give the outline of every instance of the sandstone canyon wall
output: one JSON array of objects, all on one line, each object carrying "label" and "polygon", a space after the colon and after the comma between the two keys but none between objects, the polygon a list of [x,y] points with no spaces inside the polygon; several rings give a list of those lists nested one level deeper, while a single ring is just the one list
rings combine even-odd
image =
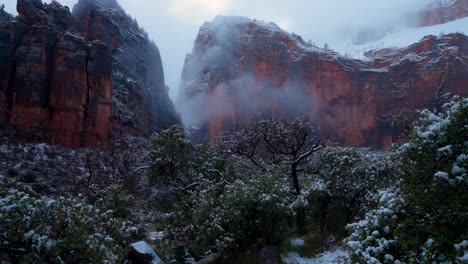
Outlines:
[{"label": "sandstone canyon wall", "polygon": [[346,58],[334,52],[318,48],[304,42],[301,37],[285,32],[274,24],[238,17],[217,17],[214,21],[203,25],[196,39],[193,52],[187,56],[182,76],[182,92],[180,101],[184,104],[183,115],[187,124],[200,127],[201,133],[213,138],[228,130],[234,130],[242,127],[259,114],[278,115],[305,115],[315,120],[320,133],[327,140],[350,146],[368,146],[383,148],[396,141],[398,135],[391,125],[394,117],[405,109],[440,108],[445,100],[455,94],[468,96],[468,38],[462,34],[451,34],[440,37],[429,36],[406,48],[367,53],[369,60],[363,61]]},{"label": "sandstone canyon wall", "polygon": [[133,19],[128,16],[115,0],[104,1],[88,0],[81,0],[75,5],[73,15],[69,9],[53,1],[49,5],[39,0],[18,0],[17,6],[18,16],[13,18],[7,14],[0,13],[0,132],[5,136],[31,141],[36,140],[76,147],[83,146],[93,147],[106,142],[112,136],[124,133],[131,133],[139,135],[148,135],[152,132],[178,123],[178,119],[164,83],[164,75],[158,49],[148,38]]},{"label": "sandstone canyon wall", "polygon": [[[369,28],[365,28],[353,35],[352,43],[358,45],[379,41],[388,35],[408,28],[417,28],[434,26],[443,24],[467,17],[468,15],[468,0],[427,0],[425,5],[422,6],[411,12],[405,14],[398,19],[390,23],[379,25],[369,25]],[[463,28],[459,30],[463,33]],[[438,35],[441,32],[437,32]]]},{"label": "sandstone canyon wall", "polygon": [[422,27],[436,25],[445,23],[460,19],[468,16],[468,0],[432,0],[425,9],[420,11],[416,16],[416,21],[413,21],[413,26]]}]

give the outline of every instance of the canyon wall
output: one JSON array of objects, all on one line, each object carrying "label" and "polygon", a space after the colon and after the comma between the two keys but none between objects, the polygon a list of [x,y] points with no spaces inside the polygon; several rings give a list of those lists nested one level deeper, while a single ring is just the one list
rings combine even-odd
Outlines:
[{"label": "canyon wall", "polygon": [[416,16],[415,22],[413,19],[413,26],[422,27],[436,25],[445,23],[460,19],[468,16],[468,0],[433,0],[425,9],[420,11]]},{"label": "canyon wall", "polygon": [[284,31],[274,24],[238,17],[217,17],[213,22],[204,24],[199,31],[192,54],[187,55],[182,77],[182,92],[180,101],[185,107],[182,114],[186,124],[199,128],[200,133],[212,139],[226,131],[241,128],[259,115],[277,116],[282,115],[306,116],[314,120],[320,133],[325,140],[349,146],[367,146],[384,149],[397,140],[399,133],[391,126],[395,116],[405,111],[426,108],[439,110],[444,101],[456,94],[468,96],[468,70],[466,53],[468,49],[468,38],[462,34],[451,34],[440,37],[429,36],[406,48],[371,52],[367,54],[369,60],[363,61],[346,58],[332,51],[318,48],[303,41],[301,37]]},{"label": "canyon wall", "polygon": [[148,38],[146,34],[131,17],[126,14],[116,1],[81,0],[75,5],[73,15],[67,7],[61,6],[58,2],[44,3],[39,0],[18,0],[17,5],[18,17],[0,14],[0,133],[5,136],[28,141],[44,141],[54,144],[76,147],[84,146],[91,147],[106,143],[110,137],[124,134],[146,135],[179,122],[164,82],[164,75],[158,49]]}]

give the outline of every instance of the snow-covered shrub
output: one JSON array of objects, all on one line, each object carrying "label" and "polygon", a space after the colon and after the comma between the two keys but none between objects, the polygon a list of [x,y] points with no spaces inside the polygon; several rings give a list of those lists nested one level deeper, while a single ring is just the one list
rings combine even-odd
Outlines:
[{"label": "snow-covered shrub", "polygon": [[[293,190],[290,185],[288,179],[280,175],[251,168],[251,173],[245,174],[237,179],[227,176],[213,178],[207,177],[199,180],[198,185],[181,196],[179,201],[175,205],[175,210],[166,217],[168,232],[167,237],[177,243],[185,243],[197,256],[210,249],[223,252],[235,250],[257,250],[265,245],[277,243],[283,239],[288,228],[287,219],[291,219],[294,211],[292,204],[296,196],[292,195]],[[252,166],[243,162],[242,170],[247,173],[245,166]]]},{"label": "snow-covered shrub", "polygon": [[143,172],[134,169],[141,161],[145,152],[145,143],[134,139],[120,139],[110,141],[108,145],[93,149],[73,149],[55,145],[39,144],[15,144],[2,141],[0,145],[0,171],[5,177],[26,183],[39,192],[49,195],[61,195],[65,196],[82,194],[86,196],[111,184],[124,184],[130,193],[135,193],[138,186],[139,177]]},{"label": "snow-covered shrub", "polygon": [[403,172],[402,190],[407,203],[408,211],[412,216],[400,236],[406,240],[407,248],[421,247],[430,239],[434,241],[432,247],[436,253],[435,260],[453,259],[456,254],[454,244],[468,238],[468,222],[466,206],[468,199],[468,98],[455,97],[452,101],[444,105],[442,113],[434,114],[427,110],[423,111],[419,124],[415,129],[410,141],[402,146],[399,153]]},{"label": "snow-covered shrub", "polygon": [[379,189],[383,188],[394,181],[395,176],[394,167],[388,155],[379,154],[353,148],[329,147],[321,151],[318,155],[312,167],[316,168],[316,174],[309,179],[309,183],[304,193],[308,202],[309,215],[313,218],[320,228],[321,233],[324,239],[330,235],[337,235],[342,236],[346,225],[362,215],[370,208]]},{"label": "snow-covered shrub", "polygon": [[197,176],[199,172],[198,170],[202,162],[196,146],[185,136],[184,128],[179,126],[174,126],[168,129],[152,135],[151,140],[151,148],[146,157],[150,164],[147,174],[151,182],[160,186],[165,185],[174,187],[192,183]]},{"label": "snow-covered shrub", "polygon": [[95,149],[72,149],[60,146],[43,144],[15,144],[2,141],[0,145],[0,174],[9,180],[24,183],[30,187],[39,194],[51,197],[75,197],[80,194],[91,204],[97,206],[102,210],[112,210],[115,217],[123,217],[130,218],[139,211],[137,204],[144,206],[151,196],[153,190],[147,184],[147,179],[141,169],[141,162],[144,156],[146,145],[145,140],[124,138],[111,140],[109,144]]},{"label": "snow-covered shrub", "polygon": [[184,137],[182,128],[174,127],[152,136],[152,149],[147,156],[150,168],[148,175],[153,183],[161,187],[169,196],[170,206],[164,207],[164,229],[167,230],[166,239],[171,249],[183,244],[189,250],[193,256],[199,256],[210,250],[223,251],[260,249],[264,245],[276,243],[284,238],[284,231],[290,227],[285,220],[291,220],[296,208],[291,205],[296,198],[295,192],[288,174],[288,170],[283,166],[271,164],[265,164],[258,166],[246,158],[223,153],[226,149],[221,150],[204,145],[194,145]]},{"label": "snow-covered shrub", "polygon": [[378,199],[379,203],[376,209],[370,211],[365,215],[364,219],[356,223],[350,224],[346,228],[352,233],[346,240],[346,244],[350,252],[351,258],[354,263],[398,263],[402,254],[403,249],[398,246],[398,236],[396,231],[402,218],[406,216],[404,200],[396,190],[387,190],[379,191]]},{"label": "snow-covered shrub", "polygon": [[433,197],[429,196],[443,193],[448,189],[457,192],[464,191],[468,183],[467,173],[468,161],[468,98],[455,97],[452,101],[444,105],[444,111],[437,115],[427,110],[423,110],[419,125],[415,127],[413,135],[408,143],[404,144],[400,149],[400,154],[405,176],[403,186],[410,198],[414,198],[418,197],[414,202],[420,201],[424,203],[428,201],[419,199],[419,195],[423,195],[432,202]]},{"label": "snow-covered shrub", "polygon": [[[217,248],[221,249],[228,248],[240,248],[244,249],[254,245],[260,248],[265,245],[274,244],[282,240],[287,229],[286,219],[292,215],[293,211],[290,205],[295,198],[291,195],[292,189],[285,178],[280,175],[276,175],[270,172],[259,172],[253,175],[248,175],[225,186],[224,191],[218,198],[214,197],[217,201],[216,206],[210,210],[209,218],[205,220],[202,230],[203,234],[214,231],[218,234],[214,238]],[[209,219],[209,223],[205,222]]]},{"label": "snow-covered shrub", "polygon": [[452,101],[444,105],[442,112],[436,115],[425,109],[408,143],[402,145],[396,154],[399,158],[399,165],[402,172],[401,183],[401,191],[394,193],[386,193],[381,198],[379,208],[368,213],[365,220],[348,227],[353,232],[347,244],[352,250],[352,256],[357,262],[384,263],[397,263],[397,260],[406,263],[436,263],[447,262],[456,263],[465,261],[467,251],[465,242],[468,235],[468,221],[466,207],[468,199],[468,181],[467,177],[468,163],[467,157],[468,143],[468,99],[455,97]]},{"label": "snow-covered shrub", "polygon": [[[303,178],[308,174],[309,168],[309,160],[313,158],[315,154],[324,147],[319,136],[316,132],[314,124],[308,119],[303,117],[297,118],[284,116],[272,118],[272,116],[262,120],[254,121],[245,128],[233,133],[228,133],[220,138],[218,147],[220,152],[228,155],[233,162],[242,159],[251,163],[250,165],[258,168],[263,171],[269,171],[270,167],[281,168],[284,170],[283,177],[289,178],[290,183],[294,189],[294,195],[298,198],[302,195],[303,189]],[[303,207],[296,207],[296,214],[295,225],[299,233],[304,234],[306,231],[306,215]]]},{"label": "snow-covered shrub", "polygon": [[126,253],[126,247],[137,238],[138,229],[131,222],[112,218],[112,211],[101,211],[97,208],[88,204],[80,198],[72,199],[62,197],[53,199],[38,195],[28,187],[5,182],[0,184],[0,259],[14,263],[70,263],[118,263],[124,260]]}]

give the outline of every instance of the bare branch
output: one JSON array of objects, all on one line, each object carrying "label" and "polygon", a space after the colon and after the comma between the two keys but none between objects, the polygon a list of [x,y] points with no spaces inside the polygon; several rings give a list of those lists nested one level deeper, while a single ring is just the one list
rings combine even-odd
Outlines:
[{"label": "bare branch", "polygon": [[133,173],[137,173],[143,170],[146,170],[151,168],[151,165],[146,165],[148,166],[141,166],[136,168],[131,172]]},{"label": "bare branch", "polygon": [[226,185],[231,186],[233,185],[228,181],[226,180],[224,176],[219,170],[215,169],[210,169],[206,171],[209,172],[214,173],[219,176]]}]

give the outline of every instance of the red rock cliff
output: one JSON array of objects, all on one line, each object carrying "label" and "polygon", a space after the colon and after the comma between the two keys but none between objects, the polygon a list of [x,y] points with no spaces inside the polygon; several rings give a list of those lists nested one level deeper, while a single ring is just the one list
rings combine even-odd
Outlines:
[{"label": "red rock cliff", "polygon": [[115,1],[80,0],[76,6],[72,15],[67,7],[62,6],[56,2],[45,4],[38,0],[18,0],[17,6],[18,16],[14,19],[10,16],[0,14],[0,132],[5,135],[27,140],[37,140],[69,146],[96,146],[100,143],[106,143],[110,136],[122,133],[132,133],[140,135],[147,135],[156,130],[177,123],[177,118],[167,94],[159,51],[138,26]]},{"label": "red rock cliff", "polygon": [[436,25],[445,23],[466,17],[468,16],[468,0],[433,0],[425,9],[416,14],[416,20],[412,23],[414,26],[421,27]]},{"label": "red rock cliff", "polygon": [[418,43],[402,49],[369,53],[373,58],[370,62],[348,59],[336,53],[307,45],[299,36],[285,32],[275,25],[237,17],[218,17],[212,22],[202,26],[195,42],[193,53],[187,56],[182,77],[182,91],[181,100],[186,107],[183,114],[186,123],[201,126],[205,134],[212,138],[227,130],[240,128],[259,113],[273,115],[306,115],[315,120],[320,132],[326,139],[350,146],[372,146],[380,148],[388,146],[398,138],[391,126],[394,115],[405,109],[438,108],[445,98],[451,94],[468,95],[468,74],[467,61],[468,38],[461,34],[452,34],[441,37],[428,36]]}]

